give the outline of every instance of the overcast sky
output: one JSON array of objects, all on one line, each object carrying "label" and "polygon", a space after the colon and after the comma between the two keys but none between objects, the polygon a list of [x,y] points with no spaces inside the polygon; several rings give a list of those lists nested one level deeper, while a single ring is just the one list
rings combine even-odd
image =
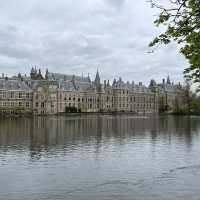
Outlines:
[{"label": "overcast sky", "polygon": [[148,42],[161,31],[152,24],[158,11],[152,9],[146,0],[43,0],[0,0],[0,72],[4,72],[10,75],[17,74],[19,71],[23,73],[29,73],[31,66],[39,66],[44,71],[49,67],[49,71],[56,72],[81,75],[82,71],[86,76],[88,72],[93,77],[98,67],[102,79],[111,79],[121,76],[125,80],[129,80],[142,81],[147,84],[152,77],[158,81],[169,74],[175,82],[182,79],[182,72],[187,64],[184,58],[180,55],[176,46],[172,44],[167,47],[157,49],[155,53],[149,53]]}]

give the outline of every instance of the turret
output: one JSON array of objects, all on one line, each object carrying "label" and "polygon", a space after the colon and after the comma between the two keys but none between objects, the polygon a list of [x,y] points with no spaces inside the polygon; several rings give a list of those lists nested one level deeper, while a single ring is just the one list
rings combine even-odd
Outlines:
[{"label": "turret", "polygon": [[153,79],[151,79],[149,86],[150,87],[156,87],[156,81]]},{"label": "turret", "polygon": [[18,78],[21,79],[22,77],[21,73],[18,73]]},{"label": "turret", "polygon": [[104,89],[106,86],[106,80],[104,80]]},{"label": "turret", "polygon": [[46,69],[45,78],[47,81],[49,77],[48,78],[49,71],[48,73],[48,69]]},{"label": "turret", "polygon": [[31,79],[35,79],[35,78],[37,74],[36,68],[35,70],[32,66],[32,68],[30,74]]},{"label": "turret", "polygon": [[116,79],[114,78],[112,86],[115,86],[116,84]]},{"label": "turret", "polygon": [[37,70],[35,66],[35,70],[33,67],[31,70],[31,71],[30,75],[31,79],[36,80],[40,80],[44,79],[41,73],[41,72],[40,68],[37,74]]},{"label": "turret", "polygon": [[107,84],[107,86],[110,87],[110,83],[108,79]]},{"label": "turret", "polygon": [[89,73],[88,72],[88,76],[87,79],[88,77],[88,82],[91,83],[91,81]]},{"label": "turret", "polygon": [[153,92],[157,92],[157,85],[155,80],[153,79],[152,78],[149,85],[149,89]]},{"label": "turret", "polygon": [[41,70],[40,68],[38,74],[41,75]]},{"label": "turret", "polygon": [[162,80],[163,86],[165,86],[165,79]]}]

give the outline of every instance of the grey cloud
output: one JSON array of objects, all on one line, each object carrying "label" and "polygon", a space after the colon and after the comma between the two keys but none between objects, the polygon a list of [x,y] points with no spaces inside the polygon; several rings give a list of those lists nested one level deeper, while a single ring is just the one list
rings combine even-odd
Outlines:
[{"label": "grey cloud", "polygon": [[114,6],[120,7],[127,1],[125,0],[105,0],[106,2]]},{"label": "grey cloud", "polygon": [[168,47],[158,49],[154,54],[148,54],[149,49],[148,44],[153,37],[160,32],[160,29],[156,29],[153,24],[154,15],[153,11],[145,0],[141,0],[136,3],[132,0],[61,0],[57,1],[49,0],[32,0],[6,1],[0,0],[0,72],[6,72],[11,74],[15,74],[19,71],[27,73],[31,65],[39,65],[44,71],[47,66],[52,71],[81,74],[82,72],[89,73],[94,76],[98,66],[103,79],[108,79],[121,76],[125,79],[147,82],[150,78],[161,79],[168,74],[175,79],[181,79],[183,69],[187,64],[182,56],[178,53],[177,46],[173,44]]}]

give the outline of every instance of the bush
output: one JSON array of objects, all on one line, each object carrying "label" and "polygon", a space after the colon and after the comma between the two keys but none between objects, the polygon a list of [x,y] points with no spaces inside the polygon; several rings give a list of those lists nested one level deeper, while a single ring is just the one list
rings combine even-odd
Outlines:
[{"label": "bush", "polygon": [[65,107],[65,112],[68,113],[75,113],[79,112],[80,114],[81,110],[80,108],[78,109],[75,107]]}]

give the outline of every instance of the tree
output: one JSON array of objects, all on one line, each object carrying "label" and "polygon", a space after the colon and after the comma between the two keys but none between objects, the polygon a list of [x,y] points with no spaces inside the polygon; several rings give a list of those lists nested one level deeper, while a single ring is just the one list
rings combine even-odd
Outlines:
[{"label": "tree", "polygon": [[188,113],[192,112],[191,111],[191,106],[192,98],[191,85],[190,81],[186,80],[185,83],[186,84],[185,89],[185,94],[186,102]]},{"label": "tree", "polygon": [[192,95],[191,108],[191,112],[195,114],[199,114],[200,116],[200,97],[198,95],[194,94]]},{"label": "tree", "polygon": [[192,83],[198,83],[199,89],[200,91],[200,0],[167,0],[168,5],[163,6],[158,4],[158,0],[150,0],[151,6],[160,9],[159,17],[153,22],[157,26],[163,25],[167,29],[163,33],[153,39],[153,40],[149,45],[151,48],[157,44],[167,44],[172,41],[176,41],[180,46],[180,51],[185,57],[189,62],[189,66],[184,71],[185,78],[194,82]]}]

